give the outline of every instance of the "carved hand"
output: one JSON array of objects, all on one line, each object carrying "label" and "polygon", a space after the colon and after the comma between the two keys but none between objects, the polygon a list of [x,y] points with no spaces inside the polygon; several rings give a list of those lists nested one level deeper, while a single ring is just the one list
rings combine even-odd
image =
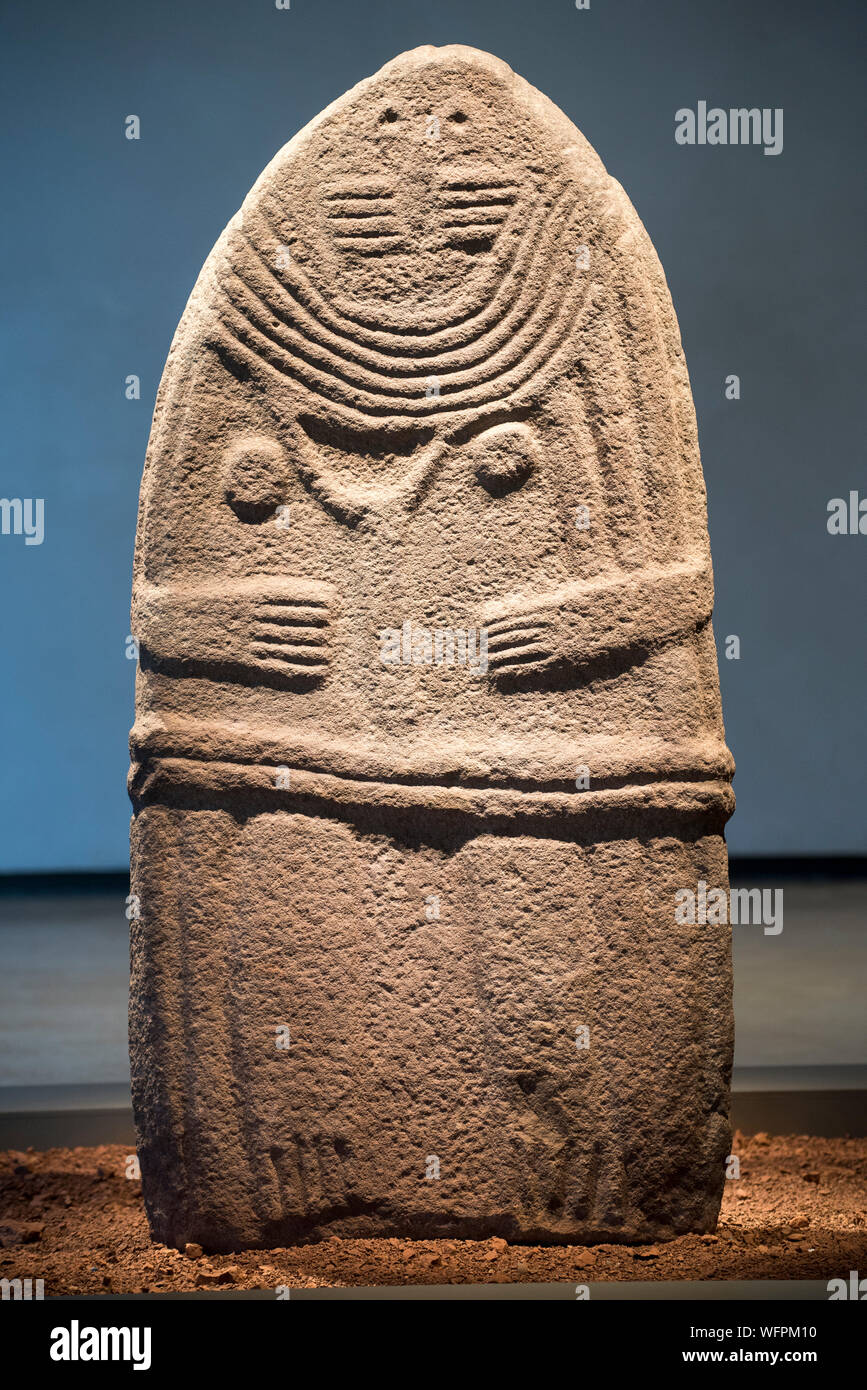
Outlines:
[{"label": "carved hand", "polygon": [[290,684],[320,680],[327,672],[332,586],[314,581],[272,576],[192,589],[170,588],[148,590],[137,606],[134,619],[141,650],[158,665],[176,669],[176,673],[226,679],[259,678],[263,684]]},{"label": "carved hand", "polygon": [[633,647],[652,647],[696,629],[711,617],[713,592],[710,570],[703,562],[691,562],[660,570],[646,570],[625,578],[566,584],[546,595],[515,596],[490,604],[481,620],[488,633],[488,672],[493,679],[512,678],[526,672],[535,674],[559,663],[581,666],[606,655]]}]

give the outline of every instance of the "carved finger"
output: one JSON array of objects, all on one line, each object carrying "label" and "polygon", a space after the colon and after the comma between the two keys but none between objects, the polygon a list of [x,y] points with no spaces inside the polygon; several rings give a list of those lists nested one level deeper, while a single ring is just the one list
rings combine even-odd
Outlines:
[{"label": "carved finger", "polygon": [[252,637],[267,644],[280,646],[293,645],[325,648],[326,644],[323,633],[315,628],[294,627],[277,623],[260,622],[252,628]]},{"label": "carved finger", "polygon": [[484,625],[487,631],[489,641],[508,634],[512,632],[516,633],[527,630],[540,630],[551,629],[553,618],[543,610],[532,610],[526,612],[492,620]]},{"label": "carved finger", "polygon": [[329,620],[328,610],[325,606],[315,607],[311,605],[295,606],[284,604],[277,601],[270,601],[265,604],[259,604],[254,609],[255,617],[261,622],[277,623],[291,625],[326,626]]},{"label": "carved finger", "polygon": [[272,662],[278,663],[281,670],[287,664],[306,670],[326,670],[327,662],[323,660],[321,654],[309,648],[287,645],[273,645],[262,642],[253,644],[252,653],[257,663],[267,667]]},{"label": "carved finger", "polygon": [[488,631],[488,653],[500,651],[513,647],[517,647],[540,641],[542,633],[545,629],[542,625],[535,626],[529,624],[513,630],[500,631],[492,635]]},{"label": "carved finger", "polygon": [[493,657],[489,657],[489,669],[495,669],[498,675],[511,670],[522,670],[531,665],[535,667],[546,663],[553,659],[553,655],[548,648],[537,644],[516,647],[497,652]]}]

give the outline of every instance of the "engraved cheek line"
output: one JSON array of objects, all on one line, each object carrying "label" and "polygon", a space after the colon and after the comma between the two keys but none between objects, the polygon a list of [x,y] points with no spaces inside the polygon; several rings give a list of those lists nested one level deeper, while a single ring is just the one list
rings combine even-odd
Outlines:
[{"label": "engraved cheek line", "polygon": [[[221,287],[235,308],[278,347],[286,347],[285,335],[278,337],[272,320],[275,312],[289,333],[300,333],[303,341],[316,343],[327,352],[333,348],[339,362],[347,363],[361,373],[366,370],[359,358],[388,373],[393,372],[392,363],[369,354],[351,339],[337,338],[335,347],[331,334],[313,318],[313,332],[305,316],[299,324],[290,322],[287,316],[297,304],[265,264],[259,259],[283,302],[278,308],[266,301],[245,276],[242,267],[232,265]],[[459,369],[468,370],[482,361],[487,365],[504,344],[514,341],[525,324],[529,326],[541,307],[553,297],[556,288],[550,275],[545,277],[546,289],[541,299],[535,293],[532,273],[519,280],[519,293],[513,300],[508,293],[512,286],[510,281],[503,285],[506,301],[501,320],[488,331],[487,339],[482,336],[476,339],[476,351],[467,359],[467,344],[452,350]],[[443,376],[449,365],[449,358],[417,358],[411,352],[400,359],[405,362],[408,354],[412,358],[414,374]],[[554,238],[550,231],[537,245],[535,259],[542,259]],[[570,275],[571,264],[564,258],[561,279]],[[419,389],[418,377],[407,378],[413,393]],[[233,296],[229,288],[235,280],[241,288]],[[573,208],[566,208],[564,221],[568,224]],[[345,356],[346,346],[354,349],[353,355]],[[251,303],[262,307],[256,314]],[[379,384],[374,375],[372,385]]]},{"label": "engraved cheek line", "polygon": [[[488,373],[482,377],[475,368],[480,364],[458,360],[459,371],[447,375],[444,364],[435,360],[414,363],[413,375],[406,377],[389,376],[385,382],[363,368],[352,358],[336,358],[324,348],[323,358],[317,362],[309,339],[300,334],[294,326],[283,323],[289,332],[278,337],[271,322],[263,323],[268,314],[257,292],[236,274],[235,278],[243,289],[233,297],[225,285],[220,287],[229,303],[257,331],[272,344],[276,350],[306,361],[313,371],[319,370],[338,377],[353,386],[368,385],[374,387],[393,387],[382,392],[386,399],[399,395],[412,398],[419,395],[429,375],[435,375],[447,389],[465,381],[470,387],[477,382],[493,379],[511,357],[517,363],[527,350],[526,339],[531,338],[532,331],[545,316],[546,308],[550,319],[556,301],[557,281],[551,280],[545,300],[538,303],[530,295],[518,302],[510,321],[505,320],[491,338],[506,339],[496,347],[491,343],[481,360]],[[306,352],[291,349],[300,341]],[[253,308],[261,305],[258,314]],[[349,375],[354,367],[356,376]]]},{"label": "engraved cheek line", "polygon": [[389,199],[393,196],[394,186],[387,178],[372,176],[365,180],[356,180],[351,183],[341,183],[335,182],[325,185],[322,195],[323,201],[327,203],[365,201],[374,201],[382,198]]},{"label": "engraved cheek line", "polygon": [[343,245],[350,249],[355,238],[366,237],[383,240],[396,240],[404,244],[405,229],[393,207],[381,203],[378,197],[375,201],[351,202],[326,207],[325,216],[328,229],[335,244]]},{"label": "engraved cheek line", "polygon": [[[426,227],[421,242],[421,250],[438,250],[444,245],[460,250],[472,234],[484,235],[492,244],[504,227],[515,204],[515,189],[509,196],[479,202],[470,198],[458,203],[437,202],[438,211],[453,219],[449,221],[439,221]],[[332,245],[341,252],[366,256],[390,256],[407,251],[407,221],[400,221],[394,210],[383,210],[365,210],[361,219],[350,210],[324,214],[331,223]],[[446,235],[460,230],[461,236]]]},{"label": "engraved cheek line", "polygon": [[[545,226],[552,227],[558,218],[568,221],[575,206],[564,215],[563,204],[577,202],[577,194],[566,184],[546,217],[544,208],[536,208],[533,222],[523,235],[513,258],[493,280],[491,297],[479,311],[431,333],[392,334],[372,333],[341,312],[338,300],[329,305],[293,261],[292,274],[280,278],[258,249],[249,232],[244,233],[245,242],[253,258],[277,293],[278,299],[308,315],[313,322],[334,333],[339,342],[351,344],[356,353],[370,353],[374,362],[390,355],[400,359],[419,355],[419,349],[436,352],[442,338],[444,351],[464,350],[483,339],[493,326],[507,318],[515,307],[511,290],[516,279],[522,288],[533,283],[532,268],[552,238]],[[264,240],[275,241],[279,235],[260,213],[257,219],[265,233]]]},{"label": "engraved cheek line", "polygon": [[[262,333],[238,311],[225,288],[218,286],[231,314],[222,316],[227,330],[243,343],[250,339],[249,348],[275,367],[306,385],[302,363],[306,361],[313,372],[345,381],[348,385],[357,386],[357,382],[345,372],[338,370],[330,373],[311,358],[309,344],[302,342],[307,351],[291,355],[274,339]],[[526,332],[511,338],[506,348],[486,359],[487,375],[466,387],[469,393],[474,386],[496,381],[520,362],[522,352],[525,358],[533,355],[533,348],[527,351],[525,339],[529,336]],[[455,375],[445,383],[447,399],[416,402],[410,397],[405,406],[414,413],[442,413],[460,404],[457,392],[448,390],[458,376],[467,376],[463,373]],[[349,401],[350,406],[357,408],[357,400],[364,394],[374,402],[374,409],[384,413],[376,401],[389,402],[393,410],[400,402],[395,399],[396,393],[358,392],[357,396]],[[555,279],[548,283],[546,297],[537,307],[536,318],[542,318],[551,301],[556,301],[560,288]],[[329,382],[314,381],[313,390],[319,394],[326,394],[322,388]],[[569,283],[571,287],[570,300],[575,298],[575,277]],[[423,384],[416,380],[412,384],[413,394]],[[586,292],[587,281],[581,276],[580,288]],[[502,358],[508,363],[510,355],[515,361],[507,367]],[[564,257],[564,278],[569,266]]]},{"label": "engraved cheek line", "polygon": [[492,171],[488,174],[473,174],[471,170],[463,173],[453,171],[454,176],[437,182],[435,188],[436,197],[441,207],[447,207],[455,203],[514,203],[519,191],[519,184],[513,179],[505,177],[504,171]]},{"label": "engraved cheek line", "polygon": [[335,244],[344,249],[352,250],[354,241],[361,237],[405,245],[404,228],[398,216],[390,189],[377,192],[325,194],[323,200],[326,229]]},{"label": "engraved cheek line", "polygon": [[[470,308],[462,318],[454,319],[433,329],[422,327],[411,331],[403,327],[383,327],[383,306],[372,304],[368,311],[373,327],[359,314],[359,305],[344,309],[341,297],[335,296],[331,303],[326,302],[293,259],[291,269],[305,295],[311,302],[310,312],[328,318],[337,318],[337,332],[344,335],[344,325],[351,325],[355,340],[362,334],[375,346],[387,351],[392,342],[407,344],[400,347],[400,352],[412,351],[411,345],[421,337],[432,339],[444,336],[455,338],[478,320],[483,323],[491,308],[503,296],[503,280],[518,273],[518,262],[525,257],[532,261],[538,249],[538,226],[555,219],[557,205],[570,197],[577,202],[581,193],[562,175],[552,183],[552,201],[548,208],[538,199],[531,206],[532,220],[517,244],[514,254],[494,280],[494,297],[479,309]],[[260,207],[250,212],[245,220],[260,223],[266,233],[266,240],[277,244],[282,238],[267,214],[270,207],[277,223],[283,222],[284,212],[271,196],[263,198]],[[242,234],[256,256],[262,259],[248,232]],[[286,283],[276,277],[270,266],[264,263],[271,277],[285,291]]]},{"label": "engraved cheek line", "polygon": [[455,179],[438,189],[437,203],[440,216],[439,237],[447,245],[458,249],[472,238],[495,239],[510,220],[509,214],[517,205],[517,189],[514,183],[465,177]]},{"label": "engraved cheek line", "polygon": [[325,211],[327,219],[339,224],[348,221],[358,221],[395,219],[396,215],[392,210],[387,210],[375,205],[357,204]]},{"label": "engraved cheek line", "polygon": [[438,196],[438,205],[441,212],[490,209],[494,212],[502,211],[500,215],[505,217],[509,208],[515,206],[517,199],[517,190],[514,184],[475,190],[449,189],[446,196],[441,190]]},{"label": "engraved cheek line", "polygon": [[348,232],[334,240],[334,245],[343,253],[351,252],[360,256],[379,257],[387,255],[404,255],[408,249],[408,244],[403,234],[398,232],[386,232],[371,230]]},{"label": "engraved cheek line", "polygon": [[[438,189],[433,208],[427,211],[420,246],[423,251],[435,252],[446,247],[462,250],[473,236],[483,236],[492,246],[516,201],[517,190],[514,183],[483,183],[476,177],[464,177]],[[391,256],[404,253],[408,248],[407,238],[410,228],[410,212],[406,209],[401,209],[406,215],[401,220],[392,208],[379,213],[386,225],[372,226],[368,223],[345,231],[331,225],[332,243],[339,252],[367,256]],[[444,224],[433,216],[433,210],[441,214],[451,206],[448,199],[464,190],[464,202],[457,205],[466,209],[469,220],[453,220]],[[326,223],[353,218],[351,205],[337,213],[325,207]],[[484,197],[486,190],[505,195],[485,201],[486,216],[474,215],[474,209],[479,206],[478,196]],[[480,191],[478,195],[471,193],[473,185]],[[450,226],[461,231],[448,232]]]}]

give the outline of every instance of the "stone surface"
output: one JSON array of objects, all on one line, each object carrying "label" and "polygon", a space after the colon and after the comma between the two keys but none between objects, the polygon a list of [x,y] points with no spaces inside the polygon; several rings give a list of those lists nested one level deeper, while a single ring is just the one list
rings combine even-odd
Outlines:
[{"label": "stone surface", "polygon": [[130,787],[134,805],[131,1048],[143,1191],[155,1238],[212,1251],[285,1244],[308,1235],[456,1236],[549,1242],[654,1241],[715,1226],[724,1181],[732,1036],[729,928],[676,923],[674,894],[687,887],[728,887],[723,825],[733,806],[719,701],[704,490],[687,372],[663,272],[629,200],[567,118],[497,59],[463,47],[406,53],[328,108],[270,163],[208,258],[175,338],[159,393],[141,495],[132,613],[140,654]]}]

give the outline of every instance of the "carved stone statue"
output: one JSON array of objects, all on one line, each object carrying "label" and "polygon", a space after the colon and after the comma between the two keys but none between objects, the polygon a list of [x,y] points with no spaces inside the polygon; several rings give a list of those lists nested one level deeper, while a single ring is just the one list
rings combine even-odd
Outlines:
[{"label": "carved stone statue", "polygon": [[144,1194],[155,1238],[215,1250],[278,1245],[320,1233],[491,1236],[539,1242],[659,1239],[715,1226],[728,1150],[732,1023],[729,929],[675,921],[675,893],[698,882],[728,888],[723,826],[733,807],[711,627],[712,576],[693,406],[674,313],[657,257],[628,199],[566,116],[497,59],[462,46],[408,52],[334,103],[275,156],[208,257],[174,339],[157,401],[141,495],[132,614],[141,652],[130,783],[133,806],[132,1072]]}]

